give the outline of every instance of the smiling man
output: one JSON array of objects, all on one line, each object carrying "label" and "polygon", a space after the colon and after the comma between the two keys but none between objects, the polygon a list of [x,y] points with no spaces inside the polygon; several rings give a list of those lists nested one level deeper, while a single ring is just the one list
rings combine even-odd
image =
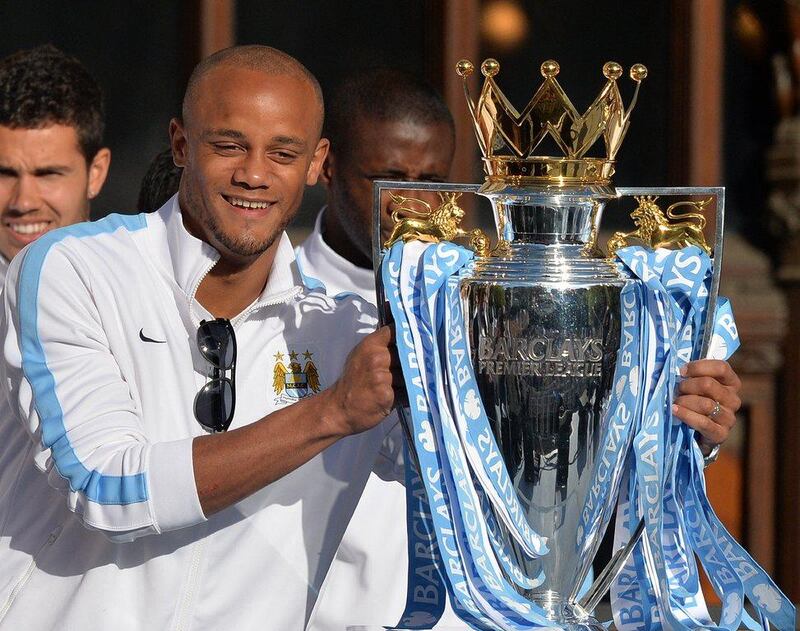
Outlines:
[{"label": "smiling man", "polygon": [[103,146],[103,97],[99,86],[79,61],[48,45],[16,53],[0,61],[0,283],[5,276],[9,261],[24,247],[50,230],[89,219],[90,199],[99,193],[107,176],[111,151]]},{"label": "smiling man", "polygon": [[7,405],[0,413],[0,627],[11,629],[238,629],[304,629],[333,557],[391,423],[384,420],[394,403],[395,367],[390,328],[373,331],[374,309],[358,297],[335,301],[303,284],[284,228],[297,211],[305,186],[316,182],[329,145],[320,135],[323,105],[317,80],[292,57],[265,46],[225,49],[202,62],[190,77],[181,118],[170,123],[173,158],[183,169],[178,195],[154,213],[106,218],[53,232],[36,241],[11,263],[0,324],[4,353],[1,381]]}]

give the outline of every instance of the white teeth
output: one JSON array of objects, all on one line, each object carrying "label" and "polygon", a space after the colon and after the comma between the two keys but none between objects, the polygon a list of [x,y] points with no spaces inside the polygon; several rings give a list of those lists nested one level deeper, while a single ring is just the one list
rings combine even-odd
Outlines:
[{"label": "white teeth", "polygon": [[231,205],[247,208],[262,209],[267,208],[268,203],[264,202],[260,202],[250,201],[231,197],[227,199]]},{"label": "white teeth", "polygon": [[11,230],[19,234],[29,235],[46,231],[49,225],[46,221],[41,223],[29,224],[6,224]]}]

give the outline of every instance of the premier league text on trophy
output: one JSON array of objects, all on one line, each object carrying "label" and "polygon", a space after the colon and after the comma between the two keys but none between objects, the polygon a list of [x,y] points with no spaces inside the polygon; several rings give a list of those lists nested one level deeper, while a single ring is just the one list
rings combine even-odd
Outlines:
[{"label": "premier league text on trophy", "polygon": [[481,335],[478,347],[478,373],[490,375],[515,375],[543,377],[589,377],[600,376],[602,368],[603,350],[603,342],[600,338],[554,340],[542,337],[534,338],[521,338],[502,336],[495,339]]}]

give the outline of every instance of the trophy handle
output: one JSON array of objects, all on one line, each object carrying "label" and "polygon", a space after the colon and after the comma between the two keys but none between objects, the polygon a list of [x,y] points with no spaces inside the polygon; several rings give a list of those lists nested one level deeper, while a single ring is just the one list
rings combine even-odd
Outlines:
[{"label": "trophy handle", "polygon": [[[725,205],[725,187],[620,187],[615,189],[618,197],[628,196],[636,198],[642,205],[642,200],[638,199],[656,196],[710,197],[709,199],[694,203],[696,209],[702,211],[708,204],[713,197],[716,201],[714,244],[709,253],[712,257],[713,263],[711,285],[701,348],[701,358],[707,358],[712,338],[713,327],[708,325],[713,319],[717,306],[723,258]],[[680,202],[670,206],[667,210],[672,219],[679,218],[682,213],[673,212],[679,205],[685,205]],[[612,242],[619,237],[629,236],[619,232],[612,237]],[[709,252],[709,245],[696,244]],[[633,236],[639,238],[637,234],[630,233]]]},{"label": "trophy handle", "polygon": [[[703,213],[704,209],[714,198],[710,197],[698,201],[684,200],[673,203],[663,212],[657,202],[658,196],[652,195],[634,196],[639,205],[630,215],[638,228],[630,233],[616,232],[608,242],[607,248],[609,256],[613,257],[618,249],[629,245],[629,239],[635,239],[642,242],[652,250],[661,247],[676,248],[694,245],[711,255],[712,251],[705,238],[703,231],[706,225],[706,219]],[[678,208],[691,209],[677,212]]]},{"label": "trophy handle", "polygon": [[[481,258],[490,254],[489,239],[479,228],[467,232],[459,226],[464,216],[464,210],[457,204],[461,192],[438,192],[441,203],[435,208],[421,199],[407,197],[389,192],[390,199],[397,205],[391,215],[394,224],[392,233],[384,244],[385,249],[400,241],[416,240],[433,243],[458,239],[469,239],[469,245]],[[421,211],[414,207],[415,203],[426,210]]]},{"label": "trophy handle", "polygon": [[[378,305],[379,325],[384,325],[391,320],[385,307],[385,297],[380,276],[380,265],[385,251],[381,235],[381,194],[385,191],[430,191],[442,194],[451,193],[477,193],[482,185],[476,184],[427,182],[407,182],[383,180],[374,180],[373,185],[372,242],[373,266],[375,277],[376,294]],[[473,232],[466,235],[479,241],[481,238]]]},{"label": "trophy handle", "polygon": [[586,612],[593,612],[605,594],[610,588],[613,581],[621,570],[636,545],[640,540],[645,528],[645,523],[643,519],[639,521],[635,530],[627,544],[613,555],[611,560],[591,586],[585,595],[578,603]]},{"label": "trophy handle", "polygon": [[[654,202],[653,195],[675,195],[698,196],[711,195],[716,197],[715,236],[713,250],[706,246],[704,237],[702,243],[695,243],[713,256],[712,279],[702,338],[701,357],[705,359],[708,355],[713,331],[713,322],[718,300],[723,254],[725,189],[721,187],[705,188],[685,187],[663,188],[646,188],[632,187],[616,189],[619,196],[634,196],[641,204],[634,212],[638,211],[648,202]],[[642,536],[645,528],[645,521],[640,520],[626,545],[614,553],[611,560],[578,603],[585,611],[592,612],[608,590]],[[618,247],[626,245],[624,238],[633,237],[643,240],[639,233],[616,233],[611,240]],[[710,198],[698,203],[700,211],[712,200]],[[668,207],[668,215],[672,218],[670,210],[684,203],[679,202]],[[665,479],[670,479],[673,460],[671,461]],[[577,594],[572,594],[572,600],[577,599]],[[614,252],[608,252],[612,257]]]}]

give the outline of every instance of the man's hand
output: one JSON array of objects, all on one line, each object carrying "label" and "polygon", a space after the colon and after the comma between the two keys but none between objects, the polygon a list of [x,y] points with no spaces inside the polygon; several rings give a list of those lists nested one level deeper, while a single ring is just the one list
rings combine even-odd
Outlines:
[{"label": "man's hand", "polygon": [[349,354],[341,379],[322,392],[275,411],[260,420],[228,432],[197,437],[193,443],[194,474],[201,506],[206,516],[228,507],[301,466],[341,438],[370,429],[391,412],[395,402],[394,385],[402,383],[392,327],[383,327],[364,338]]},{"label": "man's hand", "polygon": [[394,326],[384,326],[367,336],[353,349],[348,357],[341,377],[329,390],[328,395],[335,411],[334,418],[341,434],[348,435],[365,431],[376,425],[391,412],[395,404],[396,389],[402,388],[402,382],[394,339]]},{"label": "man's hand", "polygon": [[[701,434],[700,445],[704,455],[708,455],[715,446],[725,441],[736,422],[735,414],[742,404],[738,394],[742,382],[727,362],[719,360],[699,360],[686,364],[680,372],[684,377],[679,386],[679,395],[675,400],[673,406],[673,414]],[[718,403],[720,408],[715,412]]]}]

